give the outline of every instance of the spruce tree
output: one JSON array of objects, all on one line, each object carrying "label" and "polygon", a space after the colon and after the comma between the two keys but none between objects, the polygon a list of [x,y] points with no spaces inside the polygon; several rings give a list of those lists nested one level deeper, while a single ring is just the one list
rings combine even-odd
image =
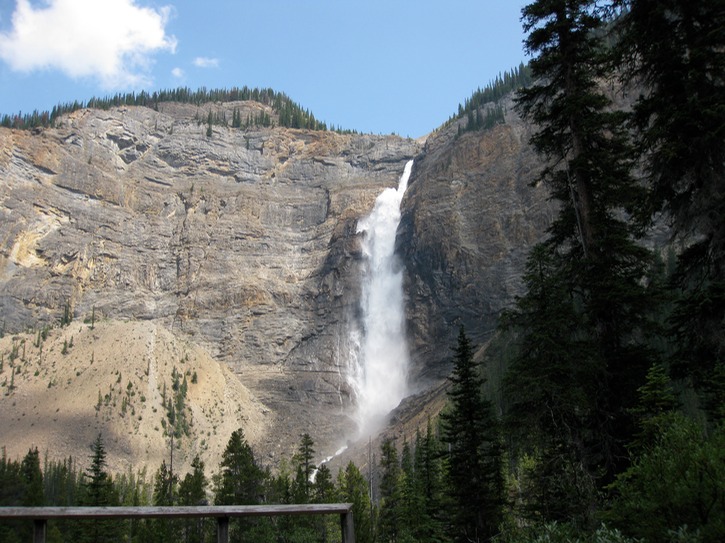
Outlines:
[{"label": "spruce tree", "polygon": [[639,94],[632,116],[647,181],[651,190],[646,211],[653,214],[663,211],[672,223],[676,238],[686,248],[680,256],[675,282],[680,294],[672,320],[671,335],[678,348],[672,360],[676,376],[692,378],[712,421],[725,419],[725,280],[725,149],[723,131],[725,124],[725,37],[725,11],[721,0],[615,0],[615,7],[626,8],[617,25],[616,63],[624,66],[624,81]]},{"label": "spruce tree", "polygon": [[355,541],[359,543],[372,543],[374,539],[373,536],[373,517],[372,506],[368,489],[368,483],[358,468],[353,462],[349,462],[344,471],[341,470],[338,477],[338,494],[341,501],[353,504],[352,510],[354,519]]},{"label": "spruce tree", "polygon": [[169,506],[176,505],[177,499],[177,493],[178,477],[171,470],[164,460],[163,460],[154,478],[154,505],[161,506]]},{"label": "spruce tree", "polygon": [[491,402],[484,398],[482,392],[483,379],[473,358],[473,348],[461,326],[454,352],[451,387],[448,393],[449,409],[441,414],[443,429],[442,442],[448,446],[446,458],[448,471],[449,493],[453,502],[452,534],[455,541],[489,541],[497,532],[502,518],[504,495],[501,459],[502,452],[498,424],[493,414]]},{"label": "spruce tree", "polygon": [[413,533],[418,540],[436,542],[448,541],[449,539],[446,535],[445,492],[440,445],[438,438],[434,432],[431,420],[428,420],[425,436],[417,431],[416,437],[414,457],[415,489],[422,502],[421,509],[418,514]]},{"label": "spruce tree", "polygon": [[99,506],[108,506],[116,504],[111,477],[106,468],[107,464],[106,459],[107,455],[103,441],[102,434],[99,433],[92,445],[91,466],[84,474],[87,480],[85,484],[85,494],[84,505]]},{"label": "spruce tree", "polygon": [[[638,204],[644,200],[644,188],[632,178],[632,153],[622,113],[614,111],[599,82],[607,75],[602,38],[603,24],[593,0],[537,0],[522,9],[527,51],[534,57],[530,64],[535,84],[520,91],[517,102],[520,112],[536,126],[531,143],[546,162],[538,180],[549,186],[551,197],[561,203],[559,212],[529,267],[529,291],[518,303],[517,331],[530,347],[516,365],[515,373],[509,376],[509,393],[517,416],[508,418],[514,426],[530,426],[551,408],[560,417],[550,431],[555,432],[541,458],[542,469],[551,466],[551,493],[576,495],[570,485],[560,488],[555,472],[566,474],[581,496],[580,504],[568,503],[587,517],[593,510],[589,479],[600,489],[612,481],[615,474],[627,465],[626,445],[635,429],[630,410],[636,403],[638,390],[653,356],[646,344],[652,300],[644,281],[652,257],[638,242],[644,230],[644,217]],[[528,397],[527,404],[513,396],[517,381],[536,387],[537,375],[543,389]],[[552,286],[558,293],[552,308],[541,303],[542,285]],[[568,383],[565,396],[549,395],[543,384],[561,389],[560,383]],[[545,323],[555,309],[559,322],[548,331]],[[560,425],[570,416],[577,419],[577,426]],[[569,331],[560,325],[567,321]]]},{"label": "spruce tree", "polygon": [[232,433],[224,452],[220,466],[220,479],[216,489],[215,503],[221,505],[252,505],[258,503],[263,489],[264,472],[256,463],[251,447],[247,442],[241,428]]},{"label": "spruce tree", "polygon": [[378,521],[377,537],[379,541],[388,542],[398,542],[403,540],[403,500],[401,484],[401,469],[396,446],[392,439],[386,437],[381,446],[381,454],[380,467],[382,471],[380,486],[380,513]]},{"label": "spruce tree", "polygon": [[[263,498],[264,489],[267,475],[256,462],[252,449],[246,440],[242,428],[232,432],[222,457],[219,473],[215,480],[215,504],[220,505],[254,505],[260,503]],[[257,540],[257,536],[253,536],[253,530],[265,528],[266,524],[252,520],[241,519],[230,525],[230,541]]]},{"label": "spruce tree", "polygon": [[[99,433],[92,445],[91,465],[84,474],[86,479],[84,486],[84,497],[81,505],[94,506],[113,506],[118,504],[111,477],[107,470],[107,455],[101,434]],[[81,541],[92,541],[96,543],[118,541],[121,527],[118,521],[106,520],[92,520],[85,523]]]},{"label": "spruce tree", "polygon": [[23,506],[41,506],[45,504],[43,481],[43,476],[40,465],[39,454],[37,447],[31,448],[23,459],[21,466],[22,473],[25,485],[25,490],[22,502]]},{"label": "spruce tree", "polygon": [[295,486],[294,495],[296,503],[309,503],[311,495],[313,470],[315,470],[314,457],[315,452],[314,447],[314,442],[308,433],[303,433],[297,452],[293,459],[296,469]]},{"label": "spruce tree", "polygon": [[[179,486],[179,504],[187,506],[198,506],[208,504],[207,493],[208,482],[204,470],[204,463],[197,454],[192,461],[191,465],[192,471],[186,474]],[[204,541],[204,537],[205,531],[204,527],[205,523],[204,519],[193,519],[184,522],[184,532],[186,541]]]},{"label": "spruce tree", "polygon": [[208,481],[204,471],[204,463],[197,454],[191,462],[192,473],[187,473],[179,486],[179,503],[182,505],[203,505],[207,503],[207,497],[206,493],[208,485]]},{"label": "spruce tree", "polygon": [[[172,506],[177,505],[177,494],[178,478],[163,459],[161,464],[154,477],[153,500],[154,505],[159,506]],[[167,519],[155,519],[150,522],[150,537],[152,541],[156,541],[160,543],[166,541],[174,541],[178,539],[181,532],[181,526],[180,521]]]}]

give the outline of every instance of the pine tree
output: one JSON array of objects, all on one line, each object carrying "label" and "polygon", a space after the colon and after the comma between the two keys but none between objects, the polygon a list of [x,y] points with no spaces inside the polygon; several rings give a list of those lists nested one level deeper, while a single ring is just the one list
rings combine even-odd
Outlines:
[{"label": "pine tree", "polygon": [[[521,360],[508,382],[518,380],[536,386],[534,375],[544,376],[546,384],[570,381],[571,389],[562,400],[556,396],[558,415],[577,417],[577,427],[556,426],[541,467],[551,465],[551,483],[558,485],[554,472],[566,473],[581,496],[578,510],[587,517],[591,511],[589,479],[602,489],[627,463],[626,445],[635,430],[630,410],[636,404],[637,392],[653,357],[645,342],[653,300],[644,282],[652,256],[638,242],[646,221],[638,204],[644,200],[644,189],[632,177],[632,153],[621,112],[613,111],[598,82],[606,75],[601,36],[603,25],[593,0],[538,0],[522,9],[527,52],[535,56],[530,63],[535,84],[521,91],[517,100],[521,113],[537,127],[531,143],[547,163],[537,181],[545,183],[562,207],[548,231],[548,239],[538,247],[528,274],[532,280],[537,266],[549,276],[536,278],[535,290],[522,298],[517,305],[529,316],[518,320],[520,333],[535,358]],[[544,389],[527,403],[517,402],[518,424],[529,424],[521,418],[538,419],[549,407]],[[547,331],[544,322],[556,307],[558,317],[572,326],[567,332],[557,323],[556,330]],[[555,288],[558,294],[551,309],[540,303],[542,284]],[[561,369],[578,363],[575,374],[561,373]],[[550,488],[556,495],[574,491],[568,487],[562,489]]]},{"label": "pine tree", "polygon": [[177,493],[178,478],[171,470],[163,459],[162,462],[154,478],[154,505],[161,506],[171,506],[176,504],[177,500]]},{"label": "pine tree", "polygon": [[352,510],[354,519],[355,541],[359,543],[372,543],[373,539],[372,506],[368,490],[368,484],[364,477],[357,467],[353,462],[349,462],[345,469],[340,471],[338,478],[338,490],[340,501],[347,502],[353,504]]},{"label": "pine tree", "polygon": [[191,462],[192,473],[187,473],[179,486],[179,503],[182,505],[203,505],[207,503],[207,497],[206,493],[208,485],[208,481],[205,475],[204,468],[204,463],[197,454]]},{"label": "pine tree", "polygon": [[438,439],[434,432],[431,420],[428,420],[425,436],[417,431],[414,456],[415,490],[422,503],[413,531],[414,537],[422,541],[439,542],[448,541],[445,528],[445,494],[440,446]]},{"label": "pine tree", "polygon": [[[82,505],[107,507],[117,505],[118,502],[110,475],[106,469],[107,464],[106,459],[107,455],[100,432],[92,445],[91,466],[85,473],[84,495]],[[113,542],[118,541],[120,528],[118,521],[102,520],[93,520],[84,525],[85,530],[82,536],[83,541],[104,542]]]},{"label": "pine tree", "polygon": [[305,433],[301,436],[301,440],[297,452],[293,458],[293,462],[296,468],[296,475],[294,483],[295,490],[294,491],[295,503],[309,503],[311,498],[312,476],[315,469],[314,458],[315,451],[314,448],[314,442],[308,433]]},{"label": "pine tree", "polygon": [[[337,501],[337,494],[330,469],[327,465],[323,463],[319,467],[315,475],[311,499],[312,503],[332,503]],[[318,537],[318,541],[325,543],[330,540],[330,536],[339,530],[339,519],[330,518],[332,517],[326,515],[322,516],[316,516],[313,520],[315,526],[314,530]]]},{"label": "pine tree", "polygon": [[87,480],[85,486],[86,490],[85,494],[84,505],[99,506],[106,506],[115,505],[116,500],[114,495],[112,481],[110,474],[106,470],[106,459],[107,455],[103,441],[102,434],[99,433],[92,445],[91,466],[84,474]]},{"label": "pine tree", "polygon": [[414,456],[410,443],[406,440],[403,444],[400,463],[401,473],[400,485],[401,503],[401,516],[399,541],[413,541],[430,540],[421,537],[423,521],[425,517],[424,495],[420,491],[420,487],[417,474],[415,469]]},{"label": "pine tree", "polygon": [[264,473],[256,463],[252,449],[246,440],[242,428],[232,433],[224,452],[220,466],[220,480],[215,493],[215,503],[221,505],[252,505],[259,502],[263,486]]},{"label": "pine tree", "polygon": [[524,490],[526,515],[551,521],[577,521],[585,519],[596,502],[596,485],[587,446],[594,441],[591,420],[595,419],[598,360],[595,348],[582,328],[580,316],[571,300],[568,277],[559,267],[559,261],[544,244],[533,247],[527,261],[524,279],[527,294],[519,300],[515,311],[504,318],[503,326],[515,330],[524,330],[519,335],[519,349],[504,377],[503,394],[506,404],[506,427],[511,439],[513,457],[532,456],[536,462],[531,478],[533,484]]},{"label": "pine tree", "polygon": [[25,485],[25,490],[22,502],[23,506],[40,506],[45,505],[43,481],[43,475],[41,471],[40,464],[39,453],[37,448],[31,448],[23,459],[21,466],[22,474]]},{"label": "pine tree", "polygon": [[[267,475],[265,471],[260,468],[255,459],[251,446],[247,443],[242,428],[232,432],[222,457],[219,473],[214,480],[215,492],[215,503],[219,505],[254,505],[262,502]],[[241,519],[230,525],[230,540],[236,541],[264,539],[260,534],[254,535],[254,530],[266,528],[267,523]]]},{"label": "pine tree", "polygon": [[[154,477],[153,500],[154,505],[159,506],[172,506],[177,504],[177,494],[178,478],[163,459],[161,464]],[[149,527],[151,534],[149,537],[154,541],[161,542],[178,540],[181,530],[181,526],[180,521],[165,519],[156,519],[151,522]]]},{"label": "pine tree", "polygon": [[380,512],[377,533],[378,540],[386,543],[403,541],[403,501],[401,483],[401,470],[396,446],[392,439],[386,438],[381,445],[381,454],[380,467],[382,471],[380,486]]},{"label": "pine tree", "polygon": [[686,248],[680,256],[675,284],[681,293],[672,321],[671,334],[678,347],[672,364],[677,376],[692,378],[712,421],[725,420],[725,336],[722,323],[725,319],[725,150],[722,128],[725,124],[725,82],[721,74],[725,72],[725,10],[720,0],[617,0],[614,5],[626,9],[617,26],[618,43],[616,61],[625,66],[624,81],[636,89],[646,88],[635,104],[632,119],[637,132],[640,155],[645,165],[646,178],[651,189],[646,210],[650,213],[665,212],[672,222],[675,234]]},{"label": "pine tree", "polygon": [[498,425],[493,415],[491,402],[484,399],[482,393],[483,380],[473,359],[473,349],[462,326],[454,352],[451,386],[448,396],[450,410],[441,414],[443,429],[443,442],[448,446],[447,461],[450,496],[453,501],[453,536],[456,541],[488,541],[496,534],[501,521],[504,501],[501,457],[502,453]]}]

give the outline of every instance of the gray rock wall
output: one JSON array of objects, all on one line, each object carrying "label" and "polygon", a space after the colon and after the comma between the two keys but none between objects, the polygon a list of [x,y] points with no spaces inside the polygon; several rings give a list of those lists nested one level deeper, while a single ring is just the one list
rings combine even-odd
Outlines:
[{"label": "gray rock wall", "polygon": [[505,123],[486,131],[462,133],[459,137],[456,124],[441,129],[429,137],[420,159],[416,161],[403,205],[404,209],[398,239],[398,250],[405,264],[408,322],[413,364],[413,380],[422,386],[445,377],[451,369],[450,358],[459,328],[462,324],[472,342],[480,346],[489,339],[500,314],[522,292],[521,276],[529,248],[543,238],[556,207],[548,201],[546,188],[529,186],[537,174],[540,162],[528,144],[530,134],[527,126],[509,109]]},{"label": "gray rock wall", "polygon": [[543,188],[528,187],[538,168],[525,125],[510,113],[505,124],[488,131],[458,135],[454,124],[431,135],[425,145],[393,136],[350,135],[282,129],[238,130],[214,125],[211,137],[206,137],[207,108],[255,114],[263,105],[248,102],[211,105],[161,104],[158,111],[132,106],[103,111],[82,110],[65,117],[58,127],[32,133],[0,129],[0,309],[6,332],[58,321],[68,302],[77,320],[90,316],[94,307],[98,318],[151,320],[191,339],[234,370],[239,378],[281,421],[261,448],[271,453],[292,448],[303,431],[310,431],[322,449],[351,432],[351,392],[346,382],[347,326],[358,309],[360,249],[356,226],[383,188],[396,186],[406,161],[416,157],[398,234],[398,251],[405,269],[408,327],[413,366],[411,378],[418,389],[439,381],[450,371],[449,355],[459,324],[464,324],[474,343],[487,340],[499,314],[521,290],[520,277],[528,248],[541,238],[554,212]]}]

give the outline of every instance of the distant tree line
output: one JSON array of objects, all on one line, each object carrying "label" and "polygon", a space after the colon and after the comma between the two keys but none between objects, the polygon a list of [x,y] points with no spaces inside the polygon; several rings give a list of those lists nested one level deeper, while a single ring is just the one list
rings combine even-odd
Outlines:
[{"label": "distant tree line", "polygon": [[[463,467],[445,447],[451,446],[462,453],[467,452],[455,425],[465,422],[466,416],[459,413],[460,421],[447,423],[442,430],[430,421],[425,432],[418,431],[412,441],[404,440],[402,444],[386,438],[366,475],[351,461],[334,476],[326,464],[316,466],[314,442],[309,434],[302,434],[296,453],[273,473],[261,464],[240,428],[231,434],[216,473],[210,479],[199,456],[194,458],[189,471],[181,476],[165,460],[151,477],[144,471],[111,475],[107,468],[107,452],[101,434],[93,442],[85,470],[72,458],[61,461],[42,460],[38,450],[32,447],[21,461],[9,460],[4,453],[0,459],[0,506],[73,506],[208,505],[298,504],[348,502],[353,504],[356,540],[360,543],[379,541],[455,541],[476,529],[476,507],[481,501],[471,502],[468,495],[455,491],[454,480],[448,478],[452,468],[458,471],[457,482],[463,474]],[[109,542],[215,541],[214,519],[189,520],[49,521],[48,541]],[[230,541],[309,542],[340,542],[339,519],[327,517],[281,517],[232,520]],[[477,425],[472,432],[485,431],[480,467],[465,460],[475,480],[478,473],[500,472],[500,466],[491,464],[488,453],[491,443],[499,443],[496,431]],[[26,541],[31,538],[33,524],[21,521],[0,523],[0,542]],[[462,353],[463,365],[471,369],[468,350]],[[496,523],[487,517],[484,522],[491,529]],[[494,509],[500,519],[500,502]]]},{"label": "distant tree line", "polygon": [[[36,110],[28,114],[19,113],[14,115],[4,114],[0,120],[0,126],[19,129],[28,129],[53,126],[60,116],[85,108],[89,108],[106,110],[114,107],[127,106],[141,106],[157,109],[160,103],[173,102],[200,105],[216,102],[254,101],[269,106],[277,113],[279,126],[315,130],[327,130],[326,123],[317,120],[311,112],[293,101],[285,94],[269,89],[250,88],[245,86],[240,88],[208,90],[204,87],[194,91],[187,87],[157,91],[151,93],[144,91],[138,92],[120,93],[104,98],[91,98],[86,102],[76,101],[57,105],[49,112]],[[247,124],[247,126],[272,126],[272,119],[263,120]],[[242,127],[241,121],[238,127]]]},{"label": "distant tree line", "polygon": [[504,123],[504,107],[500,102],[502,98],[509,96],[516,90],[527,87],[532,84],[531,68],[522,62],[519,66],[499,75],[482,89],[478,88],[463,104],[459,104],[457,113],[451,116],[445,125],[449,125],[458,120],[466,118],[466,125],[459,124],[459,134],[470,131],[475,131],[489,129],[498,124]]}]

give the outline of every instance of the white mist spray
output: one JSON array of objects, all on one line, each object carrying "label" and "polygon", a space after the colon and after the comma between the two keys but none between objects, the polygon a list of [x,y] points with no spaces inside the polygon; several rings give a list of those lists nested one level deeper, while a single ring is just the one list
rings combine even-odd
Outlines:
[{"label": "white mist spray", "polygon": [[387,188],[377,198],[372,212],[358,223],[357,231],[364,233],[362,245],[364,259],[361,306],[362,330],[351,330],[350,339],[353,350],[351,360],[354,369],[353,376],[358,404],[357,414],[361,437],[367,435],[382,426],[385,417],[407,395],[407,375],[409,356],[405,335],[403,280],[402,269],[394,254],[396,232],[400,221],[400,205],[413,165],[412,159],[406,165],[397,189]]}]

